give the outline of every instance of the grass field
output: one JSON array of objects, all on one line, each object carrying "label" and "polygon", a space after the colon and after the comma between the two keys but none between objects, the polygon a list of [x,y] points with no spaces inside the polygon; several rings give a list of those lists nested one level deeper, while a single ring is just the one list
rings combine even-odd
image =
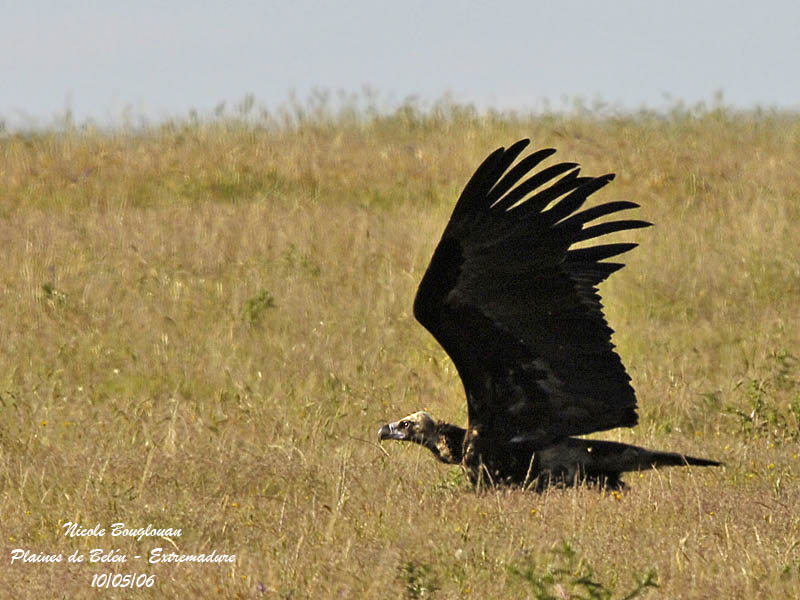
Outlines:
[{"label": "grass field", "polygon": [[[311,109],[283,121],[255,118],[186,119],[138,130],[106,132],[77,128],[0,137],[0,516],[2,581],[13,597],[396,598],[770,598],[800,596],[800,115],[766,113],[739,114],[722,109],[625,116],[478,114],[466,107],[440,107],[425,114],[408,105],[390,116]],[[449,358],[410,313],[415,289],[462,185],[487,152],[523,137],[560,150],[555,159],[579,161],[587,174],[619,174],[597,198],[635,200],[655,227],[624,236],[643,243],[602,289],[615,340],[639,396],[640,426],[597,436],[723,460],[725,468],[666,470],[629,475],[625,493],[554,489],[540,495],[513,490],[473,491],[459,469],[438,464],[424,448],[376,442],[377,427],[422,407],[451,422],[467,422],[462,387]],[[155,547],[180,554],[235,553],[235,563],[147,563],[147,554]],[[152,588],[94,591],[92,578],[109,573],[154,575]],[[174,528],[182,532],[142,538],[110,535],[116,521],[130,528]],[[15,549],[62,556],[61,564],[12,562]],[[127,563],[89,563],[94,547],[126,555]],[[106,528],[105,536],[65,536],[65,523]],[[82,564],[67,561],[74,552],[87,556]]]}]

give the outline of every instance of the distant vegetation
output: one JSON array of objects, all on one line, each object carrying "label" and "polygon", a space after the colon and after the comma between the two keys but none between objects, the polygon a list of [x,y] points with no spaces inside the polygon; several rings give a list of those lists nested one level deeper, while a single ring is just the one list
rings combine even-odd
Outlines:
[{"label": "distant vegetation", "polygon": [[[411,102],[389,113],[346,102],[336,109],[322,96],[274,114],[260,113],[248,100],[232,111],[110,131],[67,123],[58,129],[0,134],[0,509],[5,556],[4,581],[22,597],[96,597],[90,577],[103,572],[156,574],[152,590],[125,591],[138,597],[280,598],[334,597],[481,598],[776,598],[797,596],[800,583],[800,244],[800,115],[679,106],[667,114],[577,110],[568,115],[483,112],[444,101],[424,110]],[[725,460],[725,469],[668,471],[630,476],[626,493],[555,489],[541,495],[511,490],[474,492],[458,469],[435,464],[419,447],[376,446],[376,429],[389,418],[423,407],[455,423],[466,423],[466,402],[451,361],[411,315],[412,296],[462,185],[488,151],[523,137],[560,150],[554,159],[580,162],[586,174],[618,173],[597,200],[628,199],[643,205],[636,215],[657,226],[625,237],[642,243],[602,291],[616,342],[639,395],[640,426],[601,437]],[[100,546],[133,556],[161,546],[167,551],[235,553],[234,565],[163,564],[9,564],[12,549],[69,554]],[[182,528],[176,538],[65,538],[61,525],[71,522]]]}]

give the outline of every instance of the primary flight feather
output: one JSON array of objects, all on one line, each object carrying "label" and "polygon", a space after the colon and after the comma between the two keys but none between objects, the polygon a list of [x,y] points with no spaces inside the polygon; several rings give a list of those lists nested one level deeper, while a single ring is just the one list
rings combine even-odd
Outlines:
[{"label": "primary flight feather", "polygon": [[639,206],[627,201],[609,202],[581,210],[589,196],[611,182],[614,174],[586,178],[575,163],[561,163],[530,173],[556,150],[539,150],[513,164],[530,141],[522,140],[507,148],[500,148],[487,157],[464,187],[416,294],[414,314],[449,354],[462,380],[467,398],[469,423],[467,429],[437,421],[422,411],[379,429],[379,438],[416,442],[429,448],[443,462],[464,464],[474,482],[545,486],[556,481],[568,485],[584,480],[618,488],[622,472],[671,465],[718,465],[713,461],[615,443],[571,437],[636,424],[636,398],[627,373],[611,341],[612,331],[605,320],[597,285],[625,265],[607,260],[635,248],[635,243],[604,243],[573,248],[578,242],[594,241],[606,234],[650,226],[646,221],[623,219],[594,224],[594,220]]}]

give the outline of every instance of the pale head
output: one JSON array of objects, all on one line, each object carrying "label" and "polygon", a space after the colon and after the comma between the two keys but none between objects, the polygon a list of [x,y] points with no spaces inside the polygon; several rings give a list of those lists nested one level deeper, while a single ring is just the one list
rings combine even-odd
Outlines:
[{"label": "pale head", "polygon": [[435,430],[436,424],[435,420],[425,411],[418,411],[398,421],[387,424],[380,428],[378,433],[380,442],[385,439],[390,439],[402,441],[409,441],[428,446],[435,444],[437,439]]}]

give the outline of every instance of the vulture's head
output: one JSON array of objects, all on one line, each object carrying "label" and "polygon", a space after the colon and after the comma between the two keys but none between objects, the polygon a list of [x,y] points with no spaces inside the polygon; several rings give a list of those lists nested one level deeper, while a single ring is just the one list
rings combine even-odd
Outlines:
[{"label": "vulture's head", "polygon": [[415,442],[424,446],[430,447],[437,442],[436,423],[432,417],[424,411],[419,411],[408,416],[398,421],[387,424],[380,428],[378,433],[380,441],[387,439]]},{"label": "vulture's head", "polygon": [[462,461],[465,430],[454,425],[435,421],[426,411],[418,411],[398,421],[384,425],[378,430],[379,441],[389,439],[414,442],[431,450],[437,459],[445,463],[458,464]]}]

